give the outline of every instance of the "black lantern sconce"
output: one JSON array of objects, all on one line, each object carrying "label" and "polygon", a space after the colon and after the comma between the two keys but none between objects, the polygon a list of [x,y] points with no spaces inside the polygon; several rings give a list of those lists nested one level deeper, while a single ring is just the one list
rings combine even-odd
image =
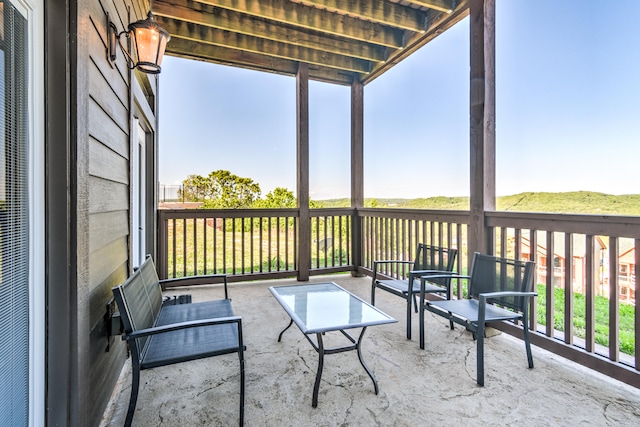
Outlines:
[{"label": "black lantern sconce", "polygon": [[[129,24],[128,31],[123,31],[119,33],[114,23],[110,21],[107,14],[108,26],[108,40],[109,58],[113,63],[116,59],[117,48],[116,44],[120,45],[121,49],[127,58],[127,66],[131,69],[136,68],[143,72],[151,74],[157,74],[161,72],[160,66],[167,44],[170,39],[169,33],[157,24],[150,11],[146,19]],[[123,34],[132,39],[132,47],[133,51],[131,55],[122,43],[120,38]]]}]

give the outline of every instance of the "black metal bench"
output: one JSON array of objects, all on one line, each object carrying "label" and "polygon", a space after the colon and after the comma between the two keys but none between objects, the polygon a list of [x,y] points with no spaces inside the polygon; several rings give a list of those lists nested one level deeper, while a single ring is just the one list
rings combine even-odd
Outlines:
[{"label": "black metal bench", "polygon": [[[457,323],[471,331],[477,342],[477,383],[484,386],[484,345],[485,325],[491,322],[506,321],[521,321],[529,368],[534,368],[530,344],[528,322],[528,313],[530,298],[538,295],[533,291],[534,269],[535,263],[515,260],[474,253],[470,275],[466,276],[456,275],[441,275],[445,279],[468,279],[468,299],[430,301],[425,299],[425,285],[423,280],[420,299],[423,310],[420,310],[420,348],[424,349],[424,310],[428,311],[444,317],[450,321],[451,329],[453,329],[453,323]],[[429,281],[438,276],[425,276]]]},{"label": "black metal bench", "polygon": [[[125,426],[131,426],[137,400],[141,370],[198,359],[232,353],[238,353],[240,364],[240,405],[239,422],[243,426],[244,414],[244,351],[241,316],[234,316],[228,295],[226,275],[197,276],[203,284],[220,281],[224,283],[225,299],[187,304],[163,304],[162,292],[164,283],[169,281],[159,281],[152,258],[148,256],[144,264],[124,283],[112,289],[118,306],[124,328],[123,340],[127,340],[131,352],[132,368],[132,388]],[[185,278],[193,283],[194,277]],[[174,282],[182,279],[169,279]]]}]

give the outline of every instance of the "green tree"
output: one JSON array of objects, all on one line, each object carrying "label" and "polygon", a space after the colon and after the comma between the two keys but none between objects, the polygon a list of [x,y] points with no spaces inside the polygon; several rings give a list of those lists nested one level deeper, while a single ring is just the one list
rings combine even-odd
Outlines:
[{"label": "green tree", "polygon": [[375,198],[371,198],[373,199],[365,200],[365,207],[375,208],[379,208],[380,206],[379,200]]},{"label": "green tree", "polygon": [[183,189],[181,193],[185,200],[204,202],[204,207],[209,208],[232,209],[249,208],[254,202],[260,198],[261,191],[259,185],[249,178],[240,177],[226,170],[218,170],[210,173],[206,178],[199,175],[190,175],[183,182]]},{"label": "green tree", "polygon": [[208,176],[208,185],[210,197],[206,200],[204,205],[206,208],[233,209],[249,208],[260,196],[261,192],[259,184],[254,182],[252,179],[240,177],[225,170],[212,171]]},{"label": "green tree", "polygon": [[189,175],[182,183],[182,188],[178,192],[178,198],[186,201],[203,202],[207,199],[208,193],[208,179],[199,175]]},{"label": "green tree", "polygon": [[267,194],[264,199],[257,200],[253,205],[254,208],[295,208],[297,205],[297,201],[295,196],[293,192],[285,188],[281,187],[277,187],[272,191]]}]

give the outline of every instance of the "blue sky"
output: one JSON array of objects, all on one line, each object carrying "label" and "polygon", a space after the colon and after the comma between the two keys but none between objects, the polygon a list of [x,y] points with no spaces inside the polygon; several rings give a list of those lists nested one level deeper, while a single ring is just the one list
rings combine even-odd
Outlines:
[{"label": "blue sky", "polygon": [[[640,38],[640,0],[497,0],[496,34],[496,147],[497,195],[507,195],[527,191],[597,191],[612,194],[640,194]],[[285,187],[295,192],[295,78],[181,59],[165,56],[160,77],[159,179],[162,184],[178,184],[190,174],[204,175],[222,168],[260,183],[263,195],[277,187]],[[396,197],[469,196],[469,25],[466,19],[364,88],[365,197]],[[310,82],[310,187],[312,200],[350,196],[350,87]]]}]

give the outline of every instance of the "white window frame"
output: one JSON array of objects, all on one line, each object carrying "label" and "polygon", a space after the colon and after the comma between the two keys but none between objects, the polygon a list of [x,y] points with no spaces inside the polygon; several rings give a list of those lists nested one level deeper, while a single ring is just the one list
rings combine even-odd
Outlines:
[{"label": "white window frame", "polygon": [[147,197],[146,193],[147,179],[146,163],[147,161],[146,155],[147,133],[141,119],[134,117],[134,137],[132,143],[132,151],[131,155],[132,161],[132,244],[132,263],[134,267],[139,267],[144,261],[147,249],[146,246],[146,215]]},{"label": "white window frame", "polygon": [[45,426],[45,306],[45,204],[44,105],[44,0],[11,0],[12,5],[27,19],[28,43],[28,74],[27,78],[28,90],[27,108],[29,139],[28,143],[29,179],[29,255],[30,259],[29,286],[29,426]]}]

